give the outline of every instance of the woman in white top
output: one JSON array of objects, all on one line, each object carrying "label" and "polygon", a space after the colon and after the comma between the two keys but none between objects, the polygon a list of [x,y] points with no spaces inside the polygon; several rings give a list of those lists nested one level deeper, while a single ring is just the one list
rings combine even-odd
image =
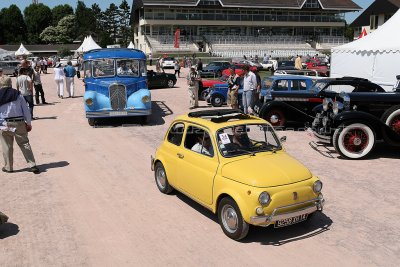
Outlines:
[{"label": "woman in white top", "polygon": [[65,76],[63,68],[61,63],[58,63],[54,69],[54,79],[56,83],[57,87],[58,95],[61,99],[63,99],[64,87],[64,80]]}]

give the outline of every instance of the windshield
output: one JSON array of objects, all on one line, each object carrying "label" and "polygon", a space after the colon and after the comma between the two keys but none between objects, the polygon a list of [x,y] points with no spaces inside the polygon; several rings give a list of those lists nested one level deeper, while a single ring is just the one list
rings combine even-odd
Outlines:
[{"label": "windshield", "polygon": [[217,133],[217,141],[221,154],[225,157],[233,157],[248,154],[253,155],[258,152],[273,151],[280,150],[281,146],[279,141],[271,126],[267,124],[243,124],[241,125],[237,125],[221,129]]},{"label": "windshield", "polygon": [[315,92],[318,92],[322,90],[326,87],[327,83],[325,82],[315,82],[310,89],[311,90]]},{"label": "windshield", "polygon": [[117,68],[117,74],[118,76],[135,77],[139,77],[139,60],[131,59],[118,59],[116,60]]},{"label": "windshield", "polygon": [[92,62],[93,72],[93,77],[97,78],[98,77],[113,77],[115,74],[114,59],[98,59],[100,60],[95,60]]}]

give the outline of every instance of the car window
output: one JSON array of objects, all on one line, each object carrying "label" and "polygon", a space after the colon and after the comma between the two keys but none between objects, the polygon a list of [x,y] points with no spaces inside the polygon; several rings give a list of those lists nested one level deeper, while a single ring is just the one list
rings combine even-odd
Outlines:
[{"label": "car window", "polygon": [[271,78],[268,78],[264,80],[263,85],[264,88],[268,88],[272,87],[273,81]]},{"label": "car window", "polygon": [[131,59],[118,59],[117,61],[116,59],[117,69],[117,74],[118,76],[133,77],[139,77],[139,60]]},{"label": "car window", "polygon": [[352,92],[355,88],[353,85],[349,85],[345,84],[342,85],[338,84],[333,84],[335,85],[331,85],[325,90],[329,91],[338,92],[336,93],[344,92],[348,93]]},{"label": "car window", "polygon": [[213,157],[214,153],[210,136],[207,131],[204,130],[200,128],[193,126],[189,126],[186,132],[184,147],[188,149],[200,154],[205,155],[211,157]]},{"label": "car window", "polygon": [[92,77],[91,68],[91,61],[85,61],[83,65],[84,71],[84,78],[88,78]]},{"label": "car window", "polygon": [[288,91],[288,80],[279,80],[278,82],[277,80],[273,89],[276,91]]},{"label": "car window", "polygon": [[307,89],[307,85],[305,80],[292,80],[292,85],[291,90],[305,90]]},{"label": "car window", "polygon": [[114,60],[112,59],[102,59],[98,60],[92,61],[93,71],[92,73],[93,77],[111,77],[115,75]]},{"label": "car window", "polygon": [[184,124],[182,123],[176,123],[171,127],[167,137],[167,140],[171,143],[178,146],[181,144],[184,130]]}]

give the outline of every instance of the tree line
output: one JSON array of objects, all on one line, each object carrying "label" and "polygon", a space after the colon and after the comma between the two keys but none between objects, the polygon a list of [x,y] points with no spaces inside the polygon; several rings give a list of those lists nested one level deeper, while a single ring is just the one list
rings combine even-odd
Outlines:
[{"label": "tree line", "polygon": [[98,42],[100,46],[104,47],[111,44],[119,44],[126,46],[129,42],[133,34],[130,25],[130,18],[131,10],[127,0],[123,0],[119,6],[112,3],[103,12],[97,2],[88,8],[83,1],[78,1],[75,10],[69,4],[58,5],[51,9],[47,6],[41,3],[37,4],[32,4],[26,7],[23,12],[14,4],[0,10],[0,44],[17,44],[21,43],[30,44],[51,44],[70,43],[76,40],[81,40],[88,35],[92,35]]}]

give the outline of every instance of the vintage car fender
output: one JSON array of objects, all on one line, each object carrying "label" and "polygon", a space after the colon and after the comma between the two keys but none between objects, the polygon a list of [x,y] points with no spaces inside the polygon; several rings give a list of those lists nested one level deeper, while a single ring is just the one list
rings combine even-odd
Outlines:
[{"label": "vintage car fender", "polygon": [[[273,109],[278,108],[283,112],[287,119],[293,117],[289,114],[294,114],[291,112],[296,112],[296,114],[299,114],[299,111],[295,108],[288,104],[284,102],[272,100],[265,102],[264,104],[260,110],[259,115],[262,118],[264,118],[266,113],[270,110]],[[300,114],[305,116],[305,115],[300,113]]]},{"label": "vintage car fender", "polygon": [[384,123],[378,118],[368,113],[361,111],[343,111],[336,115],[333,119],[333,127],[336,128],[340,125],[347,122],[362,122],[368,125],[373,128],[374,131],[377,136],[376,135],[377,140],[382,138],[382,130],[388,126]]},{"label": "vintage car fender", "polygon": [[[111,108],[109,98],[106,96],[102,94],[95,91],[86,91],[84,95],[85,110],[88,111],[96,111],[104,108],[109,109]],[[89,106],[88,104],[87,106],[87,101],[88,99],[92,99],[93,100],[93,104]]]},{"label": "vintage car fender", "polygon": [[[127,108],[133,107],[136,109],[151,109],[151,94],[149,90],[147,89],[139,89],[139,90],[131,94],[127,99]],[[149,99],[150,97],[150,101],[144,104],[142,100],[144,96],[145,97],[146,95]]]}]

